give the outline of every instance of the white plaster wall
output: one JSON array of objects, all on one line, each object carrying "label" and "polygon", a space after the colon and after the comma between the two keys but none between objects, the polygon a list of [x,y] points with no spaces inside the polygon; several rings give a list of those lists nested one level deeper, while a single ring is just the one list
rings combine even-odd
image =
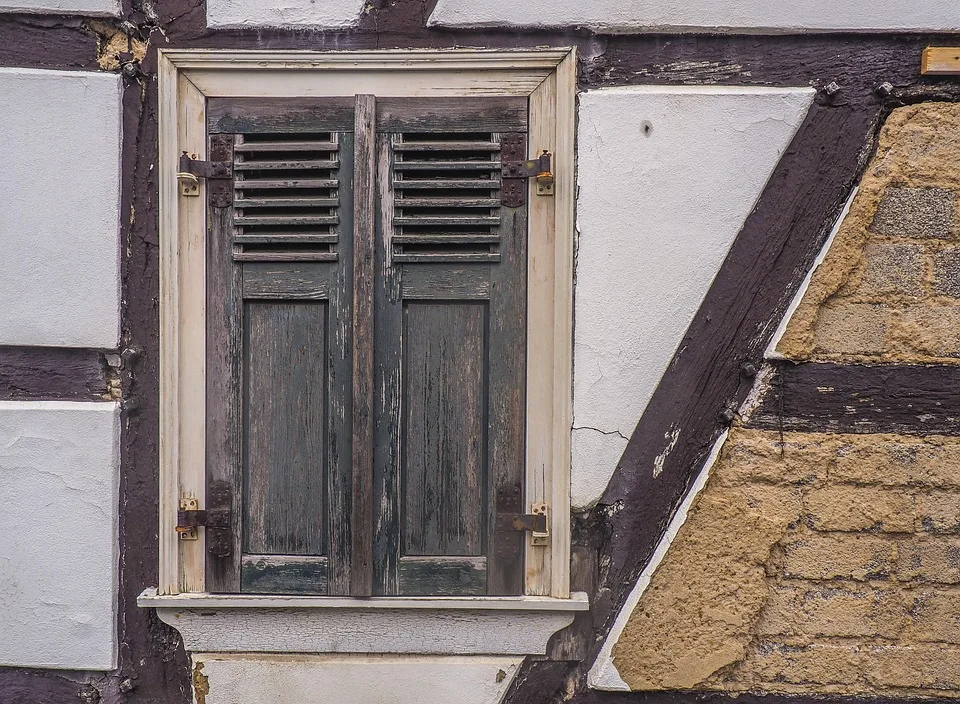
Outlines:
[{"label": "white plaster wall", "polygon": [[854,31],[907,30],[960,31],[960,13],[955,0],[925,0],[909,3],[898,0],[847,0],[843,2],[828,0],[808,0],[804,2],[772,2],[768,0],[616,0],[531,0],[493,0],[486,2],[471,0],[440,0],[429,20],[430,25],[457,27],[484,27],[506,25],[533,27],[584,26],[600,30],[630,32],[684,30],[721,31],[725,29],[758,32],[823,31],[839,30]]},{"label": "white plaster wall", "polygon": [[357,24],[366,3],[362,0],[207,0],[207,22],[209,26],[226,28],[266,26],[275,27],[313,26],[334,27],[343,27]]},{"label": "white plaster wall", "polygon": [[0,401],[0,616],[0,666],[21,666],[87,670],[110,670],[116,666],[116,605],[118,558],[119,415],[117,404],[104,402],[28,402]]},{"label": "white plaster wall", "polygon": [[0,267],[0,345],[47,345],[116,348],[119,334],[119,221],[121,115],[119,77],[115,74],[0,68]]},{"label": "white plaster wall", "polygon": [[119,0],[0,0],[0,13],[13,12],[38,13],[73,14],[100,16],[115,15],[119,14],[120,7]]},{"label": "white plaster wall", "polygon": [[200,664],[200,673],[207,678],[206,704],[393,704],[498,704],[513,679],[523,658],[483,656],[468,657],[368,656],[296,656],[193,654],[194,669]]},{"label": "white plaster wall", "polygon": [[637,86],[589,91],[581,95],[578,131],[578,242],[576,276],[572,502],[575,507],[586,507],[598,501],[634,428],[741,227],[808,110],[815,91],[804,88],[677,87]]}]

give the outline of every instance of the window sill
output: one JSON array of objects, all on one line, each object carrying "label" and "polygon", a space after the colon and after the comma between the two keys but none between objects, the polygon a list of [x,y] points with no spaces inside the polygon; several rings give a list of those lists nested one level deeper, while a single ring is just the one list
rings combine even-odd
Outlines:
[{"label": "window sill", "polygon": [[158,617],[181,632],[186,650],[193,652],[476,654],[502,654],[521,655],[544,654],[549,636],[572,623],[575,613],[590,609],[586,594],[574,593],[570,599],[531,596],[517,597],[389,597],[362,599],[332,597],[187,594],[163,596],[148,588],[138,598],[138,606],[157,609]]}]

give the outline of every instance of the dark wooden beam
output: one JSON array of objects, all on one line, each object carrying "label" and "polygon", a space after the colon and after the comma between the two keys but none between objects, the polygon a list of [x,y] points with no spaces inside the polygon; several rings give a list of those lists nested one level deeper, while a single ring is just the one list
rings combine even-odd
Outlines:
[{"label": "dark wooden beam", "polygon": [[37,15],[0,15],[0,66],[58,69],[97,69],[97,35],[84,26],[84,20],[77,17],[60,17]]},{"label": "dark wooden beam", "polygon": [[888,432],[919,435],[934,434],[960,435],[960,366],[871,365],[820,363],[795,364],[778,362],[758,405],[744,422],[745,427],[765,429],[844,433],[869,433]]},{"label": "dark wooden beam", "polygon": [[102,351],[87,349],[37,347],[0,347],[0,399],[31,400],[101,400],[108,391],[108,368]]}]

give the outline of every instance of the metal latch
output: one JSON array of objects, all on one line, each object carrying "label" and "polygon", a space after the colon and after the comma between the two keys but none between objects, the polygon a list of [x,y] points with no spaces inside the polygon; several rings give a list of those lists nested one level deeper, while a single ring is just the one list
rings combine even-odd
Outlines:
[{"label": "metal latch", "polygon": [[517,207],[523,205],[526,199],[526,179],[535,178],[537,185],[537,195],[554,195],[554,175],[552,171],[552,154],[546,149],[534,160],[525,160],[526,150],[526,135],[522,133],[508,133],[501,136],[501,202],[508,207]]},{"label": "metal latch", "polygon": [[233,135],[213,135],[210,139],[210,160],[199,160],[197,155],[183,151],[180,156],[177,176],[181,196],[196,197],[200,195],[199,180],[204,179],[213,181],[208,187],[210,202],[214,207],[226,207],[232,203],[233,189]]},{"label": "metal latch", "polygon": [[498,529],[502,531],[515,531],[531,533],[531,544],[535,546],[549,544],[549,530],[548,509],[546,503],[534,503],[531,508],[531,514],[499,514],[498,519]]},{"label": "metal latch", "polygon": [[226,509],[215,509],[207,510],[199,509],[198,498],[180,498],[176,530],[181,540],[198,540],[198,527],[229,529],[231,525],[231,512]]}]

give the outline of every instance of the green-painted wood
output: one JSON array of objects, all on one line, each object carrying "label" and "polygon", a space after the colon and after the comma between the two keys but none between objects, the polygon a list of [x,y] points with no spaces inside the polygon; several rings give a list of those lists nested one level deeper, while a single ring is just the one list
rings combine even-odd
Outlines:
[{"label": "green-painted wood", "polygon": [[234,212],[232,207],[219,208],[209,207],[206,256],[206,402],[205,445],[206,485],[226,486],[232,495],[232,531],[227,535],[224,549],[215,554],[208,549],[206,553],[205,574],[206,589],[211,592],[232,593],[240,591],[241,535],[245,519],[242,514],[240,497],[242,493],[241,386],[242,367],[241,328],[242,307],[240,269],[232,263],[231,242]]},{"label": "green-painted wood", "polygon": [[328,591],[328,579],[329,561],[327,557],[302,557],[267,555],[244,555],[242,563],[242,590],[247,593],[268,594],[284,594],[325,595]]},{"label": "green-painted wood", "polygon": [[353,97],[329,98],[273,98],[266,100],[259,98],[208,98],[207,103],[207,124],[210,133],[223,132],[253,134],[273,133],[278,134],[324,132],[334,131],[347,132],[354,128]]},{"label": "green-painted wood", "polygon": [[404,300],[418,299],[437,300],[456,300],[471,299],[488,300],[490,293],[490,266],[485,264],[455,265],[437,263],[426,266],[413,266],[405,267],[402,282],[402,295]]},{"label": "green-painted wood", "polygon": [[282,263],[251,262],[242,266],[243,294],[245,299],[326,299],[329,293],[330,266],[323,264],[306,263],[302,264]]},{"label": "green-painted wood", "polygon": [[401,505],[404,555],[480,555],[482,550],[485,506],[486,384],[487,370],[486,346],[487,312],[485,303],[435,302],[408,302],[403,307],[403,412],[401,423],[403,434],[403,483]]},{"label": "green-painted wood", "polygon": [[398,571],[398,582],[403,585],[403,594],[413,596],[474,596],[486,594],[486,557],[402,557],[399,562]]},{"label": "green-painted wood", "polygon": [[249,553],[291,555],[323,555],[326,551],[325,492],[327,461],[324,444],[327,396],[327,305],[323,302],[250,301],[244,307],[245,419],[245,520],[244,551]]}]

